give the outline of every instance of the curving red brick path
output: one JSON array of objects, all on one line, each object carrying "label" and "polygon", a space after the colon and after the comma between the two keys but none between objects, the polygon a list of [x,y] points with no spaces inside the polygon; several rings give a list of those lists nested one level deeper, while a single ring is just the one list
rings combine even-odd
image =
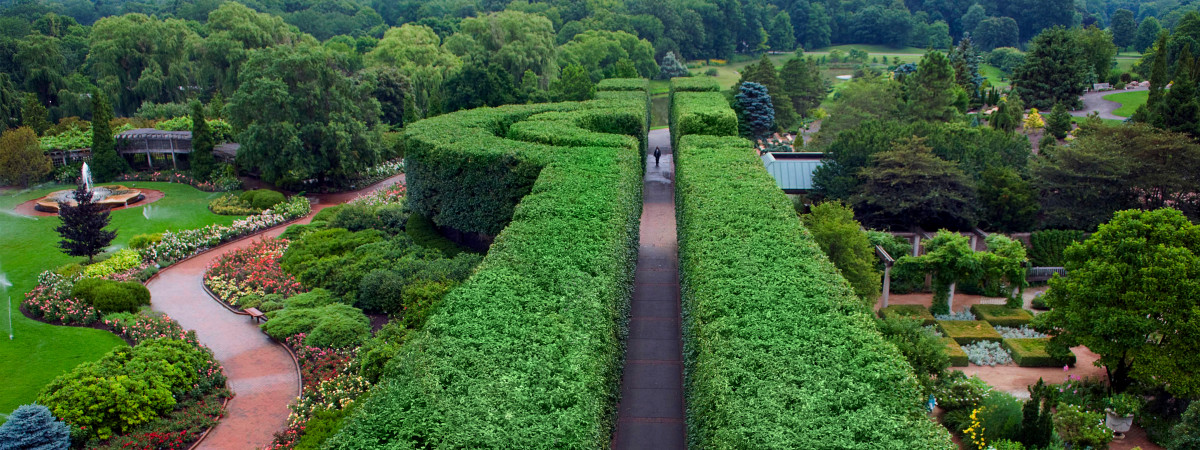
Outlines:
[{"label": "curving red brick path", "polygon": [[[195,330],[200,342],[212,349],[218,361],[222,364],[235,397],[228,403],[225,415],[197,448],[226,449],[249,449],[265,447],[271,444],[274,433],[283,430],[290,412],[288,405],[300,391],[299,373],[292,358],[284,347],[274,342],[255,325],[248,316],[235,314],[210,297],[201,286],[205,270],[215,259],[226,252],[247,247],[263,236],[279,236],[287,226],[279,226],[226,244],[165,269],[147,284],[152,296],[152,309],[165,313],[180,323],[184,329]],[[384,188],[404,180],[404,174],[400,174],[358,191],[314,196],[313,213],[295,223],[308,223],[317,211],[326,207],[344,203],[364,193]]]}]

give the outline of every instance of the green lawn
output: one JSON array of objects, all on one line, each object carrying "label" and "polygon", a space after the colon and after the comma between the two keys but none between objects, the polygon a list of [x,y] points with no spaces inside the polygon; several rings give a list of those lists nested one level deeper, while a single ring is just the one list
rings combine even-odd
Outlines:
[{"label": "green lawn", "polygon": [[1112,94],[1104,96],[1103,99],[1119,103],[1123,105],[1113,112],[1113,114],[1122,117],[1129,117],[1133,115],[1139,107],[1145,104],[1148,98],[1148,91],[1136,91],[1132,92],[1125,92]]},{"label": "green lawn", "polygon": [[981,64],[979,70],[981,75],[988,79],[989,83],[993,86],[1002,89],[1007,89],[1010,85],[1010,81],[1008,75],[1004,74],[999,68],[988,64]]},{"label": "green lawn", "polygon": [[[10,192],[0,197],[0,230],[4,230],[0,242],[0,274],[5,274],[13,286],[8,289],[13,314],[12,321],[15,340],[0,339],[0,380],[0,412],[7,413],[19,405],[32,402],[41,388],[57,376],[83,362],[96,360],[116,346],[124,345],[122,340],[108,332],[87,328],[51,326],[25,318],[17,309],[24,294],[36,285],[37,275],[42,271],[84,259],[70,257],[60,252],[57,246],[58,236],[53,230],[60,222],[57,217],[39,217],[35,220],[17,215],[12,210],[17,204],[69,186],[56,185],[15,193]],[[119,231],[113,245],[124,246],[131,237],[137,234],[198,227],[211,223],[231,223],[236,217],[215,215],[207,210],[208,201],[221,194],[202,192],[187,185],[157,182],[126,182],[126,186],[161,190],[166,197],[150,205],[150,221],[143,216],[143,207],[112,212],[110,227]],[[9,324],[5,319],[0,325],[6,336]]]}]

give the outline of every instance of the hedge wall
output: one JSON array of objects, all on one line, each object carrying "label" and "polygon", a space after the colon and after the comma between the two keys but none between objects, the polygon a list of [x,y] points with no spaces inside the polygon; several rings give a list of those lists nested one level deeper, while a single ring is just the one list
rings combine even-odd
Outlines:
[{"label": "hedge wall", "polygon": [[801,225],[790,202],[766,172],[747,141],[732,137],[684,136],[676,149],[678,233],[684,321],[684,344],[688,442],[690,448],[954,449],[946,430],[925,417],[916,380],[909,365],[895,347],[884,340],[851,289]]},{"label": "hedge wall", "polygon": [[669,126],[672,131],[672,148],[679,148],[678,136],[691,135],[734,136],[738,135],[738,121],[735,112],[730,108],[727,100],[723,94],[714,92],[671,92],[671,108],[669,116]]},{"label": "hedge wall", "polygon": [[677,92],[720,92],[721,90],[719,82],[712,78],[708,77],[677,77],[671,79],[670,84],[672,93]]},{"label": "hedge wall", "polygon": [[418,212],[461,229],[499,233],[487,256],[469,280],[449,294],[419,333],[406,343],[386,368],[382,383],[329,442],[331,448],[602,448],[610,445],[636,253],[641,209],[642,164],[640,140],[648,130],[645,92],[587,102],[483,108],[436,117],[409,125],[409,196]]}]

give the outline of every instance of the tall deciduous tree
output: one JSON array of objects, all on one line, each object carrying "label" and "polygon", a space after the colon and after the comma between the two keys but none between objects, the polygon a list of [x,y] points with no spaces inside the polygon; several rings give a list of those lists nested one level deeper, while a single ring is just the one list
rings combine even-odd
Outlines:
[{"label": "tall deciduous tree", "polygon": [[1028,231],[1033,227],[1039,207],[1037,194],[1028,181],[1024,179],[1014,169],[1002,167],[991,167],[983,172],[979,184],[978,191],[981,213],[981,222],[986,229],[1004,232],[1013,232]]},{"label": "tall deciduous tree", "polygon": [[512,10],[508,10],[465,19],[460,24],[460,33],[471,38],[481,51],[483,56],[489,64],[498,64],[511,77],[516,74],[523,74],[526,69],[530,69],[539,75],[552,79],[557,78],[555,37],[553,24],[546,17]]},{"label": "tall deciduous tree", "polygon": [[955,105],[960,89],[955,82],[955,74],[948,58],[942,53],[938,51],[929,51],[920,61],[917,73],[906,78],[908,98],[907,107],[908,114],[914,119],[932,121],[950,121],[959,114]]},{"label": "tall deciduous tree", "polygon": [[970,181],[956,164],[936,157],[922,139],[912,138],[899,143],[895,149],[872,156],[873,165],[861,171],[863,181],[852,205],[862,221],[872,227],[907,229],[913,225],[931,229],[949,228],[966,229],[975,225],[975,192]]},{"label": "tall deciduous tree", "polygon": [[32,183],[40,180],[53,170],[52,162],[46,154],[41,150],[37,136],[28,126],[9,130],[0,135],[0,180],[19,186],[27,186]]},{"label": "tall deciduous tree", "polygon": [[21,97],[12,81],[7,73],[0,73],[0,136],[8,129],[19,127],[22,123],[22,111],[23,103]]},{"label": "tall deciduous tree", "polygon": [[93,194],[82,183],[74,190],[75,206],[67,203],[59,203],[59,216],[63,223],[55,229],[63,239],[59,243],[60,248],[70,256],[86,256],[90,261],[107,247],[116,236],[116,231],[103,230],[109,223],[109,213],[99,205],[93,202]]},{"label": "tall deciduous tree", "polygon": [[552,90],[559,101],[579,101],[590,100],[595,96],[596,88],[595,84],[592,80],[583,66],[577,64],[573,64],[568,66],[563,70],[561,78],[554,83]]},{"label": "tall deciduous tree", "polygon": [[781,11],[772,17],[768,34],[768,45],[772,50],[781,51],[791,51],[795,49],[796,45],[795,31],[789,14],[785,11]]},{"label": "tall deciduous tree", "polygon": [[1139,52],[1144,52],[1152,47],[1162,30],[1160,22],[1155,17],[1146,17],[1138,26],[1138,30],[1133,42],[1134,49]]},{"label": "tall deciduous tree", "polygon": [[366,56],[366,63],[373,67],[392,67],[409,81],[414,104],[418,110],[404,113],[417,118],[422,118],[441,110],[444,83],[461,69],[463,61],[443,45],[441,40],[435,32],[427,26],[412,24],[406,24],[398,28],[389,29],[375,47]]},{"label": "tall deciduous tree", "polygon": [[814,239],[825,254],[851,285],[865,306],[870,307],[874,305],[881,293],[881,274],[875,266],[876,259],[873,248],[860,223],[854,219],[854,211],[840,202],[832,201],[814,205],[809,213],[801,216],[802,223],[813,235]]},{"label": "tall deciduous tree", "polygon": [[110,123],[113,118],[112,109],[107,96],[98,89],[92,92],[92,154],[90,168],[95,179],[100,182],[110,181],[130,169],[128,162],[117,153],[115,140]]},{"label": "tall deciduous tree", "polygon": [[1200,396],[1200,373],[1194,369],[1200,365],[1200,330],[1194,313],[1200,302],[1200,228],[1177,210],[1166,208],[1150,211],[1120,211],[1084,243],[1072,245],[1063,253],[1070,276],[1053,278],[1045,298],[1052,310],[1036,317],[1035,327],[1053,334],[1053,339],[1068,345],[1084,345],[1099,355],[1115,390],[1124,392],[1134,380],[1161,386],[1174,395],[1184,397]]},{"label": "tall deciduous tree", "polygon": [[804,59],[793,57],[787,61],[780,71],[779,75],[783,90],[792,103],[794,112],[799,115],[807,117],[811,111],[818,107],[825,98],[828,91],[828,84],[821,75],[815,60],[811,57]]},{"label": "tall deciduous tree", "polygon": [[50,128],[49,113],[47,109],[41,102],[35,94],[27,94],[22,108],[20,112],[21,125],[31,128],[37,135],[41,136]]},{"label": "tall deciduous tree", "polygon": [[1017,22],[1013,19],[1009,17],[990,17],[980,22],[971,35],[972,40],[984,51],[990,51],[996,48],[1003,47],[1015,47],[1020,43],[1019,34],[1019,28]]},{"label": "tall deciduous tree", "polygon": [[485,65],[472,61],[468,61],[464,68],[450,78],[446,84],[447,97],[445,106],[447,111],[454,111],[474,108],[482,106],[498,106],[517,102],[516,91],[511,77],[498,65]]},{"label": "tall deciduous tree", "polygon": [[240,132],[239,165],[260,172],[265,181],[283,186],[296,186],[307,180],[339,183],[379,161],[379,140],[371,127],[377,123],[380,113],[379,103],[369,97],[368,86],[357,84],[342,65],[341,59],[320,46],[299,45],[294,47],[280,46],[256,51],[244,67],[241,86],[231,98],[227,108],[231,122]]},{"label": "tall deciduous tree", "polygon": [[1095,77],[1093,82],[1103,82],[1108,79],[1108,75],[1115,64],[1115,58],[1117,51],[1117,47],[1113,42],[1113,37],[1109,31],[1100,29],[1094,25],[1079,32],[1079,37],[1078,41],[1083,53],[1084,58]]},{"label": "tall deciduous tree", "polygon": [[1015,72],[1013,80],[1016,91],[1029,106],[1040,109],[1051,109],[1055,103],[1063,103],[1072,109],[1076,109],[1081,106],[1079,98],[1085,89],[1089,67],[1076,33],[1060,26],[1045,30],[1034,39],[1024,65]]},{"label": "tall deciduous tree", "polygon": [[1110,18],[1110,28],[1113,38],[1113,43],[1119,48],[1123,49],[1128,47],[1134,43],[1138,29],[1138,24],[1132,11],[1123,8],[1115,11]]},{"label": "tall deciduous tree", "polygon": [[192,130],[192,151],[190,155],[190,168],[195,178],[199,180],[207,180],[211,175],[215,165],[213,150],[215,146],[215,137],[205,118],[203,105],[197,101],[192,103],[192,109],[191,118],[193,123]]}]

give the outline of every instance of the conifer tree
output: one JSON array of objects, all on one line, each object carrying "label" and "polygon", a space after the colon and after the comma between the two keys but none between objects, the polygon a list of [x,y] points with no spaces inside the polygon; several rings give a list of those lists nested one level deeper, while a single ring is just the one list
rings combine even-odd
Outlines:
[{"label": "conifer tree", "polygon": [[1162,97],[1167,83],[1167,36],[1164,32],[1156,41],[1154,54],[1155,58],[1153,62],[1150,78],[1150,84],[1146,106],[1147,111],[1153,111]]},{"label": "conifer tree", "polygon": [[34,404],[28,404],[19,407],[7,417],[7,421],[0,427],[0,449],[17,449],[48,450],[67,449],[70,445],[70,430],[64,422],[56,420],[48,408],[42,405]]},{"label": "conifer tree", "polygon": [[117,153],[115,139],[110,124],[113,117],[112,108],[106,95],[97,88],[92,95],[93,118],[92,125],[92,156],[90,166],[94,177],[98,182],[112,181],[116,176],[129,170],[128,162]]},{"label": "conifer tree", "polygon": [[959,113],[954,104],[961,89],[955,82],[955,72],[946,56],[938,51],[930,51],[920,60],[917,73],[906,78],[906,83],[908,87],[908,112],[912,118],[925,121],[948,121],[952,119]]},{"label": "conifer tree", "polygon": [[115,231],[103,230],[109,223],[109,213],[99,205],[93,202],[93,194],[82,183],[74,190],[75,206],[65,203],[59,203],[59,215],[63,224],[55,229],[63,239],[58,243],[64,252],[72,256],[87,256],[91,262],[95,255],[99,253],[112,242],[116,235]]},{"label": "conifer tree", "polygon": [[30,128],[39,136],[43,135],[50,126],[48,110],[34,94],[30,93],[26,97],[20,114],[22,125]]},{"label": "conifer tree", "polygon": [[192,105],[192,148],[190,164],[194,178],[201,180],[208,180],[215,166],[213,151],[215,145],[215,138],[205,118],[203,105],[195,101]]},{"label": "conifer tree", "polygon": [[675,53],[669,51],[662,59],[660,66],[660,76],[664,79],[668,79],[676,77],[686,77],[690,75],[689,71],[685,65],[677,59]]},{"label": "conifer tree", "polygon": [[738,108],[734,108],[739,112],[739,123],[746,127],[746,137],[754,139],[765,137],[774,125],[774,110],[772,104],[772,99],[765,86],[754,82],[740,83],[739,93],[735,96]]},{"label": "conifer tree", "polygon": [[1071,117],[1066,108],[1062,103],[1058,103],[1054,107],[1046,122],[1046,132],[1058,139],[1065,139],[1071,128]]}]

